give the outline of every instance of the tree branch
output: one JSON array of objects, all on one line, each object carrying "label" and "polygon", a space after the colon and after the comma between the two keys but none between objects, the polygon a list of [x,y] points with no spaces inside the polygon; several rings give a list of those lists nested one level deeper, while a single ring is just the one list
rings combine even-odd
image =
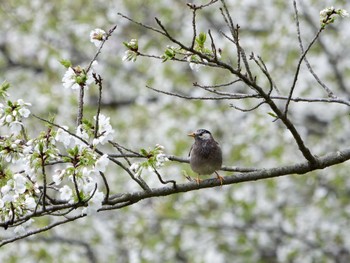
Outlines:
[{"label": "tree branch", "polygon": [[[321,169],[342,163],[350,159],[350,147],[344,150],[331,153],[319,158],[314,166],[310,166],[309,162],[303,162],[291,165],[284,166],[242,173],[225,177],[225,179],[222,183],[215,178],[212,179],[202,180],[199,185],[197,182],[191,182],[184,184],[176,184],[176,188],[172,187],[163,187],[150,189],[149,191],[141,191],[129,193],[123,193],[110,196],[109,200],[104,202],[104,206],[97,211],[113,210],[122,208],[138,202],[141,200],[155,197],[166,196],[174,194],[219,186],[224,185],[228,185],[277,177],[294,174],[305,174],[316,170]],[[80,215],[57,222],[45,227],[11,238],[0,241],[0,247],[20,239],[49,230],[57,226],[86,216],[86,214],[80,214]],[[57,206],[66,209],[70,207],[66,204]],[[70,206],[79,206],[79,204],[71,204]],[[46,211],[50,211],[51,207],[47,207]],[[26,216],[25,218],[30,218],[30,216]],[[24,219],[16,219],[20,221]]]}]

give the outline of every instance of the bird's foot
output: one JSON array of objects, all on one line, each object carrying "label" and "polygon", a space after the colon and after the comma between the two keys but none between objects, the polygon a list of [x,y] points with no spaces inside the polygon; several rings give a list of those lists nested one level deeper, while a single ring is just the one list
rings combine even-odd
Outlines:
[{"label": "bird's foot", "polygon": [[220,176],[216,171],[215,173],[216,175],[218,180],[220,181],[220,186],[222,186],[223,185],[224,177]]}]

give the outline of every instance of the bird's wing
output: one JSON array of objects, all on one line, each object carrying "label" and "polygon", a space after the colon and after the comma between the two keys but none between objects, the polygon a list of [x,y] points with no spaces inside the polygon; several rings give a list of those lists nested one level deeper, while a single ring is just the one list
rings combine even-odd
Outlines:
[{"label": "bird's wing", "polygon": [[192,149],[193,149],[193,145],[192,145],[188,154],[188,157],[190,157]]}]

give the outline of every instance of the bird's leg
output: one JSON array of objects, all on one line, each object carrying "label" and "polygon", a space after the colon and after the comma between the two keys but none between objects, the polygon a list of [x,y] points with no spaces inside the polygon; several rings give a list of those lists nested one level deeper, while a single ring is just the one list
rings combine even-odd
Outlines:
[{"label": "bird's leg", "polygon": [[215,173],[217,177],[220,181],[220,182],[221,187],[223,185],[224,177],[220,176],[217,172],[216,170]]},{"label": "bird's leg", "polygon": [[198,185],[200,184],[201,180],[199,177],[199,175],[196,176],[198,177],[194,180],[196,181]]}]

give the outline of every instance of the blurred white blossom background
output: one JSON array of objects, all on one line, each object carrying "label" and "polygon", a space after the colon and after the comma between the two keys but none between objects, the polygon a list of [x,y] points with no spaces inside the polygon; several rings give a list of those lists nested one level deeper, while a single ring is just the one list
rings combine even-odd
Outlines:
[{"label": "blurred white blossom background", "polygon": [[[229,75],[224,75],[221,71],[203,66],[195,69],[188,63],[154,60],[143,57],[134,57],[123,42],[139,48],[142,52],[161,56],[171,43],[167,40],[121,17],[119,12],[145,24],[156,27],[155,16],[177,37],[190,44],[192,31],[191,11],[186,6],[187,1],[45,1],[41,0],[29,1],[16,0],[0,2],[0,60],[1,82],[5,80],[11,83],[10,98],[17,103],[16,114],[4,114],[0,121],[3,125],[0,136],[9,130],[20,133],[21,127],[12,118],[18,118],[30,127],[27,131],[31,137],[43,129],[44,124],[30,117],[30,113],[44,117],[55,116],[55,121],[70,131],[75,130],[78,98],[78,93],[74,88],[77,69],[63,67],[59,61],[66,59],[85,68],[89,64],[106,32],[116,24],[117,28],[105,45],[86,82],[90,86],[85,95],[85,117],[95,120],[99,89],[93,84],[92,71],[101,74],[103,81],[102,103],[99,130],[105,132],[93,144],[103,145],[110,139],[137,151],[141,149],[156,149],[160,171],[164,179],[185,183],[184,174],[194,175],[187,164],[168,162],[164,154],[187,157],[192,141],[185,135],[198,128],[206,128],[213,133],[222,146],[225,166],[265,168],[294,163],[303,160],[292,137],[269,113],[270,109],[265,105],[252,112],[238,111],[229,105],[250,109],[257,104],[254,100],[236,101],[186,100],[157,93],[145,86],[189,96],[205,96],[209,94],[191,84],[212,85],[232,81]],[[7,245],[0,253],[0,262],[231,262],[234,257],[234,262],[350,262],[350,227],[349,164],[344,164],[302,176],[296,175],[196,191],[159,198],[147,199],[124,209],[108,212],[96,213],[105,195],[98,190],[84,211],[91,216],[60,226],[42,234]],[[248,55],[252,52],[262,57],[281,94],[287,94],[291,86],[300,52],[295,23],[293,1],[245,1],[227,0],[233,20],[241,27],[240,40]],[[349,107],[340,104],[295,102],[291,104],[289,114],[308,145],[315,154],[320,155],[346,147],[350,130]],[[337,19],[322,35],[307,57],[314,70],[339,98],[350,98],[349,77],[349,19]],[[300,18],[301,36],[305,45],[311,41],[320,26],[320,20],[329,6],[350,10],[348,1],[307,1],[297,1]],[[140,190],[121,169],[109,166],[105,155],[84,171],[86,181],[79,182],[87,194],[93,192],[99,171],[104,171],[115,193]],[[198,12],[197,23],[199,33],[211,30],[224,60],[231,61],[236,56],[234,46],[219,33],[227,29],[220,13],[220,2]],[[294,96],[315,97],[328,97],[303,63]],[[0,209],[7,198],[13,198],[14,190],[20,194],[27,179],[18,174],[10,187],[1,185]],[[151,169],[144,169],[136,159],[130,168],[136,172],[142,171],[142,177],[152,187],[160,186],[159,181]],[[54,139],[64,146],[80,143],[63,130],[59,130]],[[55,185],[60,185],[62,176],[69,168],[50,171]],[[65,186],[60,189],[60,198],[69,201],[74,190]],[[224,91],[248,92],[243,84]],[[27,207],[34,207],[34,200],[28,196],[24,201]],[[48,220],[37,220],[27,224],[46,225]],[[4,238],[13,234],[1,229],[0,236]],[[25,225],[14,229],[18,233],[24,232]],[[200,5],[208,1],[191,1]]]}]

